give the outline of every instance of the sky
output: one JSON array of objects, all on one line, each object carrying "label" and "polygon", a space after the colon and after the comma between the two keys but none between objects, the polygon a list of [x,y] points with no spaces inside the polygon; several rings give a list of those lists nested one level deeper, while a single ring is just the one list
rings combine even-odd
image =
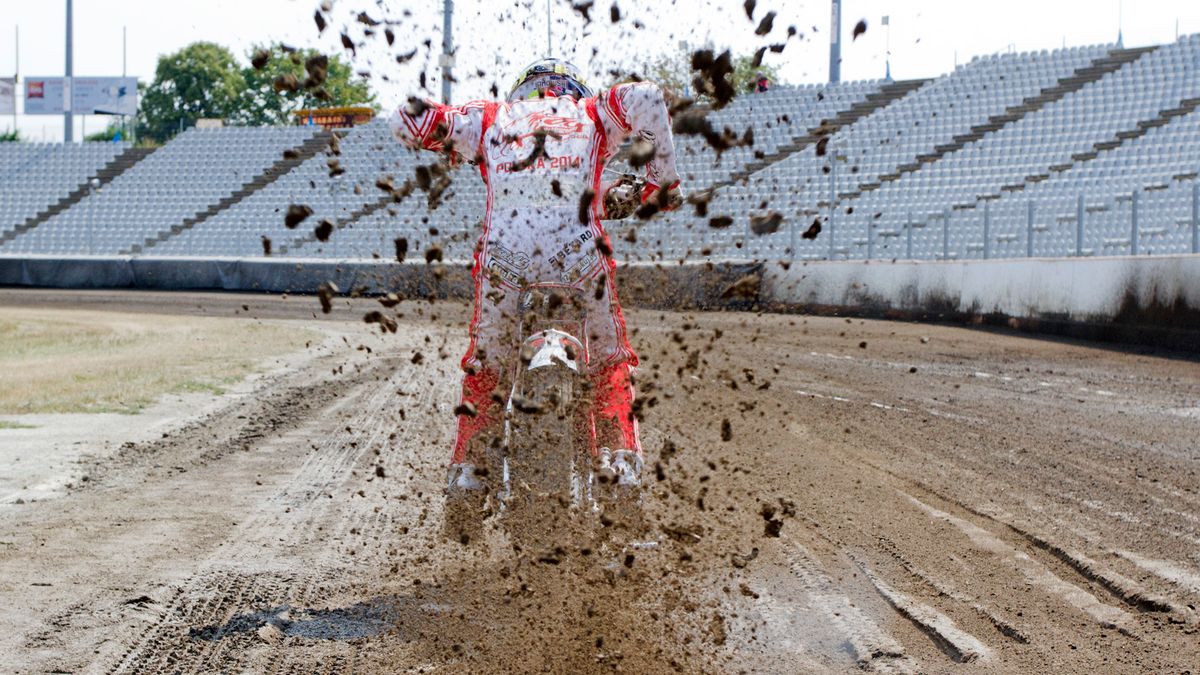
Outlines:
[{"label": "sky", "polygon": [[[275,41],[349,55],[340,44],[343,29],[359,44],[352,63],[367,76],[385,109],[413,95],[440,96],[438,58],[442,35],[442,0],[331,0],[330,25],[320,35],[312,18],[320,0],[74,0],[74,60],[76,76],[130,75],[151,82],[158,57],[201,39],[230,47],[244,62],[251,45]],[[891,75],[896,79],[937,76],[980,55],[1116,42],[1119,26],[1126,46],[1161,44],[1200,30],[1200,1],[1180,0],[842,0],[842,80],[881,79],[890,45]],[[611,21],[613,0],[594,0],[589,22],[570,5],[581,0],[550,0],[551,53],[576,62],[595,84],[611,81],[613,72],[639,72],[660,54],[708,45],[749,54],[762,45],[785,43],[782,53],[766,55],[787,83],[816,83],[828,79],[830,0],[758,0],[752,21],[739,0],[616,0],[621,20]],[[456,54],[454,100],[489,97],[493,83],[503,93],[523,65],[547,54],[546,0],[456,0],[453,17]],[[10,76],[15,69],[14,28],[20,26],[20,76],[56,76],[64,73],[65,0],[0,0],[0,76]],[[19,116],[19,126],[26,139],[56,141],[64,136],[61,116]],[[390,21],[397,41],[389,48],[381,35],[366,38],[356,16],[365,11],[373,20]],[[76,116],[74,137],[103,128],[106,118]],[[760,38],[754,30],[769,11],[776,12],[772,31]],[[867,32],[852,41],[850,33],[859,19],[866,22]],[[398,65],[394,57],[417,49],[415,58]],[[122,31],[127,31],[126,62],[122,60]],[[12,117],[0,118],[0,130],[11,128]],[[418,83],[421,71],[427,73],[426,91]],[[795,26],[798,35],[787,39],[788,26]]]}]

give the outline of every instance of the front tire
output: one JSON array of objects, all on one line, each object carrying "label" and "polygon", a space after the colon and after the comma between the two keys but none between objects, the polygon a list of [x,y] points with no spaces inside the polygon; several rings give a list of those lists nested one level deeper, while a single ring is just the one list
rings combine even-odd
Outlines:
[{"label": "front tire", "polygon": [[590,499],[590,467],[588,443],[579,422],[581,409],[577,373],[564,365],[551,365],[527,370],[522,374],[513,399],[508,442],[508,496],[504,521],[506,530],[515,545],[539,550],[572,547],[590,528],[587,523],[591,516]]}]

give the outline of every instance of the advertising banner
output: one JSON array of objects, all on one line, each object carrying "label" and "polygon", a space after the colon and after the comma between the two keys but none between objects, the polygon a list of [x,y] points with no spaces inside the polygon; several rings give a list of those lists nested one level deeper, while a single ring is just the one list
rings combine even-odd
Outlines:
[{"label": "advertising banner", "polygon": [[16,83],[15,78],[0,78],[0,115],[10,115],[14,113],[16,108]]},{"label": "advertising banner", "polygon": [[137,112],[137,80],[133,77],[74,77],[73,82],[73,109],[76,114],[125,115],[134,116]]},{"label": "advertising banner", "polygon": [[65,90],[63,77],[35,77],[25,77],[25,104],[24,113],[28,115],[43,115],[62,114],[65,109]]},{"label": "advertising banner", "polygon": [[77,114],[96,115],[135,115],[137,111],[137,80],[133,77],[75,77],[68,84],[63,77],[28,77],[25,81],[25,113],[31,115],[57,115],[69,110]]}]

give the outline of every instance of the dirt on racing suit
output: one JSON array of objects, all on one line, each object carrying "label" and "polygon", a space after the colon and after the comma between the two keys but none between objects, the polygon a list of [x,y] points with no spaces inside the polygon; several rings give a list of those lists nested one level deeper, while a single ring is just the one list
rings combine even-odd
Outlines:
[{"label": "dirt on racing suit", "polygon": [[449,153],[452,161],[475,161],[486,185],[486,211],[472,271],[475,295],[469,349],[463,360],[462,402],[474,405],[475,416],[461,414],[451,463],[477,462],[472,439],[488,442],[499,435],[517,346],[519,288],[530,282],[555,282],[581,289],[586,303],[589,371],[593,386],[591,446],[641,451],[633,405],[631,370],[639,361],[627,339],[625,323],[617,297],[611,248],[603,228],[602,170],[624,140],[635,134],[654,143],[656,152],[645,166],[647,185],[643,198],[678,185],[669,115],[661,90],[649,82],[618,85],[592,98],[549,97],[508,103],[477,101],[454,107],[428,102],[403,106],[390,118],[394,138],[410,147]]}]

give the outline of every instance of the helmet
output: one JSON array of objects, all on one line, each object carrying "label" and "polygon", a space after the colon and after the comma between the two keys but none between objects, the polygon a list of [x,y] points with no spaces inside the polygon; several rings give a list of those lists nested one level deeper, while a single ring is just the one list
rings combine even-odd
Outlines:
[{"label": "helmet", "polygon": [[535,62],[523,70],[516,80],[507,98],[508,102],[550,96],[569,96],[577,99],[593,97],[593,91],[585,85],[578,68],[572,64],[558,59],[546,58]]}]

